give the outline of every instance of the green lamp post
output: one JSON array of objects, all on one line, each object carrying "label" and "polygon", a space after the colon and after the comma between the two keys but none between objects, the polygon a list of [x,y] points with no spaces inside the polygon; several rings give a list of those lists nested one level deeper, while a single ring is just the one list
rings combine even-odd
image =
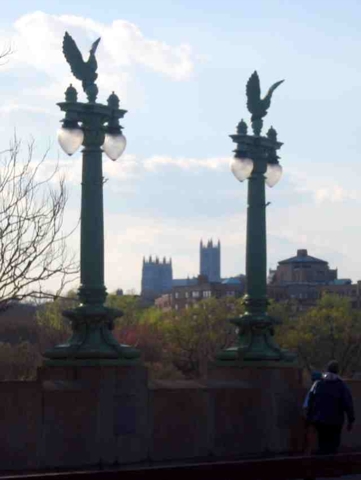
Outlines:
[{"label": "green lamp post", "polygon": [[119,108],[119,99],[113,92],[105,105],[96,102],[98,89],[95,83],[97,66],[95,54],[100,38],[92,46],[88,61],[84,62],[81,53],[70,35],[65,33],[63,44],[63,52],[75,77],[81,81],[88,100],[86,103],[78,102],[76,89],[71,84],[65,92],[65,101],[58,104],[61,110],[65,112],[65,117],[62,121],[62,126],[57,135],[61,147],[70,156],[83,144],[82,175],[81,217],[80,269],[81,283],[78,293],[80,304],[75,309],[63,311],[64,316],[70,320],[73,332],[71,338],[64,344],[59,345],[44,353],[46,365],[81,364],[90,365],[97,364],[112,365],[137,363],[140,354],[137,349],[118,343],[112,334],[114,320],[122,315],[121,311],[104,306],[107,294],[104,282],[104,237],[102,151],[112,160],[119,158],[127,144],[118,120],[127,112]]},{"label": "green lamp post", "polygon": [[254,71],[247,84],[247,107],[252,115],[251,120],[253,135],[247,135],[247,124],[242,119],[237,128],[237,133],[230,136],[236,144],[235,156],[231,162],[231,169],[236,178],[242,182],[248,178],[248,199],[246,249],[246,293],[244,300],[246,310],[244,315],[230,320],[237,327],[238,343],[235,347],[224,350],[217,355],[217,359],[226,363],[232,361],[268,361],[274,360],[293,361],[296,356],[278,347],[274,339],[274,325],[279,322],[268,315],[266,256],[266,213],[265,184],[272,188],[281,177],[282,171],[276,151],[283,145],[277,139],[277,134],[274,128],[270,128],[265,136],[261,136],[263,118],[267,113],[273,92],[283,81],[275,83],[264,98],[260,98],[260,84],[258,74]]}]

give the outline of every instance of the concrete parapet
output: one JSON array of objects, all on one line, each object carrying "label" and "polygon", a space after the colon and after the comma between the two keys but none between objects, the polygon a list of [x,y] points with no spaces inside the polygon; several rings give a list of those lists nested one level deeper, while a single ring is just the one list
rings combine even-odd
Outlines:
[{"label": "concrete parapet", "polygon": [[[301,452],[304,438],[304,423],[302,417],[302,404],[306,391],[298,368],[254,364],[222,367],[213,364],[209,370],[209,378],[205,381],[160,381],[148,383],[146,367],[140,366],[123,366],[41,367],[36,382],[0,382],[1,407],[0,412],[1,429],[0,462],[1,470],[26,470],[46,468],[65,468],[195,459],[257,456],[273,454],[292,454]],[[354,431],[343,435],[342,448],[348,450],[361,448],[361,427],[356,423]],[[355,402],[356,418],[361,418],[361,381],[352,379],[349,383]]]}]

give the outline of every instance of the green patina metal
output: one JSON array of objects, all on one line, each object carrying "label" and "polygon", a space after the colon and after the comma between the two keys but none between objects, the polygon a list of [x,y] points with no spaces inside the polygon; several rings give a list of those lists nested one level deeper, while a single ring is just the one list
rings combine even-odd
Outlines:
[{"label": "green patina metal", "polygon": [[265,97],[261,99],[260,81],[256,70],[251,76],[247,83],[246,87],[247,101],[247,108],[251,114],[251,118],[252,128],[255,136],[259,136],[261,132],[263,124],[263,117],[267,115],[267,111],[270,107],[272,95],[276,88],[284,82],[284,80],[279,81],[273,84],[268,91]]},{"label": "green patina metal", "polygon": [[82,82],[83,89],[87,96],[89,102],[95,103],[98,92],[98,88],[95,82],[97,78],[97,62],[95,54],[100,41],[100,37],[95,41],[91,47],[88,60],[84,62],[82,55],[72,37],[66,32],[63,41],[63,52],[65,57],[71,68],[73,75]]},{"label": "green patina metal", "polygon": [[88,62],[84,62],[74,41],[67,32],[64,37],[63,48],[64,54],[75,77],[82,81],[82,86],[88,98],[88,103],[78,102],[76,89],[72,85],[67,89],[64,102],[58,104],[61,110],[65,112],[64,127],[69,128],[76,127],[80,121],[84,134],[82,172],[80,268],[81,284],[78,293],[80,304],[77,308],[62,312],[70,320],[73,332],[70,340],[44,353],[46,365],[70,365],[82,363],[87,365],[130,364],[136,363],[141,353],[137,349],[118,343],[112,334],[115,319],[123,315],[121,311],[104,306],[107,294],[104,282],[104,237],[102,150],[106,131],[122,131],[118,121],[127,111],[119,109],[119,98],[113,93],[108,100],[108,105],[96,103],[98,89],[95,83],[97,65],[95,53],[100,38],[93,44]]},{"label": "green patina metal", "polygon": [[237,133],[240,135],[247,135],[248,129],[248,127],[245,121],[242,119],[237,126]]},{"label": "green patina metal", "polygon": [[295,361],[296,356],[280,348],[274,340],[274,328],[278,321],[268,315],[267,283],[266,212],[265,183],[265,175],[268,163],[278,163],[277,151],[282,145],[277,139],[277,132],[271,127],[266,137],[260,136],[262,125],[262,119],[267,113],[273,91],[283,82],[278,82],[273,85],[264,99],[260,100],[259,76],[254,72],[247,84],[248,109],[252,115],[251,119],[254,135],[248,135],[243,119],[237,128],[237,134],[230,136],[236,144],[235,156],[241,158],[252,158],[254,165],[253,170],[248,180],[247,236],[246,243],[246,293],[244,300],[246,311],[244,315],[230,320],[237,328],[238,342],[236,346],[220,352],[217,356],[220,364],[229,365],[233,362],[256,361],[281,361],[286,362]]}]

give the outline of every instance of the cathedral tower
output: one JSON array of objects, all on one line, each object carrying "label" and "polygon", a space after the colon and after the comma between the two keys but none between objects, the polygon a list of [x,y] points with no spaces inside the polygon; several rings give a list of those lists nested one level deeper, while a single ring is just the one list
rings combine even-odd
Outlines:
[{"label": "cathedral tower", "polygon": [[168,263],[164,256],[163,261],[161,261],[157,256],[154,260],[150,256],[148,261],[143,257],[141,290],[141,296],[150,299],[156,298],[167,292],[171,291],[173,278],[172,271],[172,263],[171,258]]},{"label": "cathedral tower", "polygon": [[203,245],[202,239],[200,245],[200,275],[206,275],[210,282],[221,282],[221,264],[220,255],[221,249],[220,242],[218,239],[218,243],[213,245],[213,241],[211,240],[208,241],[207,245]]}]

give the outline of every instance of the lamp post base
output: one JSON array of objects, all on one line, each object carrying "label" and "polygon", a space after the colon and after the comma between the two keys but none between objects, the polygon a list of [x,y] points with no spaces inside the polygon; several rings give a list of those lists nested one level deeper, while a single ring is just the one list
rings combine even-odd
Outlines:
[{"label": "lamp post base", "polygon": [[224,362],[255,361],[272,361],[295,362],[297,357],[296,354],[280,348],[276,343],[274,339],[274,325],[279,322],[271,317],[266,313],[255,314],[247,313],[242,316],[229,321],[237,326],[238,340],[238,345],[224,350],[220,352],[216,355],[216,360]]},{"label": "lamp post base", "polygon": [[114,325],[114,319],[121,316],[122,312],[118,310],[105,307],[101,305],[83,305],[74,309],[64,311],[63,315],[71,320],[72,326],[73,334],[67,342],[56,346],[44,353],[45,360],[44,365],[68,365],[81,364],[88,365],[92,364],[97,365],[126,365],[139,363],[140,351],[134,348],[126,345],[119,344],[112,334],[112,330]]}]

